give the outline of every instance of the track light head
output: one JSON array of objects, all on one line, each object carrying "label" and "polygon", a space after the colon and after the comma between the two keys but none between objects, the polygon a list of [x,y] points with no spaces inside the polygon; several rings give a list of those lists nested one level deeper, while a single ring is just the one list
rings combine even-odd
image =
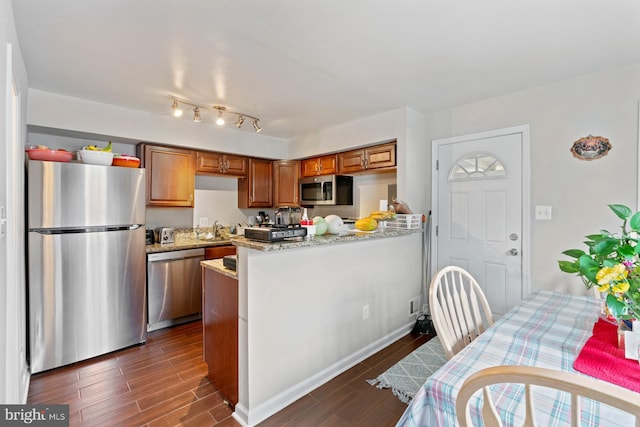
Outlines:
[{"label": "track light head", "polygon": [[262,129],[258,124],[258,119],[254,119],[253,124],[254,130],[255,128],[256,133],[259,133]]},{"label": "track light head", "polygon": [[171,108],[175,117],[179,117],[182,116],[183,112],[179,107],[177,100],[174,99],[172,104]]},{"label": "track light head", "polygon": [[196,122],[200,122],[201,120],[200,111],[199,107],[195,107],[194,110],[194,114],[193,121]]},{"label": "track light head", "polygon": [[221,126],[225,124],[225,121],[222,115],[222,111],[218,111],[218,116],[215,122],[217,125]]},{"label": "track light head", "polygon": [[244,117],[243,115],[239,115],[239,116],[236,122],[235,121],[235,126],[238,128],[240,128],[244,122]]}]

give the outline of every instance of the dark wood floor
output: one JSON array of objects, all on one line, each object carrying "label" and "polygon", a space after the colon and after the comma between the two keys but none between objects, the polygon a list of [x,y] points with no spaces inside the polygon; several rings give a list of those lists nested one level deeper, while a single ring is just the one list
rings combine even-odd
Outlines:
[{"label": "dark wood floor", "polygon": [[[214,386],[206,379],[207,367],[202,358],[202,329],[199,321],[150,333],[146,344],[32,376],[28,398],[28,404],[70,404],[70,426],[142,426],[146,427],[167,426],[239,426]],[[388,390],[380,390],[365,381],[376,377],[432,337],[407,335],[292,404],[261,423],[261,427],[284,426],[393,426],[407,407]]]}]

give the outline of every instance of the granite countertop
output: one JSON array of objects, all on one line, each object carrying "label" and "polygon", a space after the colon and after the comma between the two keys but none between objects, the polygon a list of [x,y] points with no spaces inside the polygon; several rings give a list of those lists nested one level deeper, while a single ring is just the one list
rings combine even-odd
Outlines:
[{"label": "granite countertop", "polygon": [[221,228],[217,237],[208,239],[205,236],[212,236],[212,228],[201,227],[198,234],[197,229],[190,228],[180,229],[174,229],[174,243],[168,244],[161,244],[157,243],[150,245],[146,245],[146,253],[156,253],[180,250],[232,245],[234,239],[240,236],[230,233],[226,227]]},{"label": "granite countertop", "polygon": [[232,241],[234,245],[262,251],[276,251],[296,248],[353,242],[358,241],[387,238],[401,236],[421,232],[420,228],[415,229],[397,229],[371,232],[357,231],[351,231],[347,234],[343,235],[331,235],[313,236],[308,240],[305,238],[297,238],[281,242],[268,243],[250,240],[240,236]]},{"label": "granite countertop", "polygon": [[171,244],[160,244],[158,243],[150,245],[146,245],[146,253],[153,253],[164,252],[188,249],[212,247],[217,246],[233,245],[234,238],[219,238],[213,240],[193,239],[177,241]]},{"label": "granite countertop", "polygon": [[223,259],[215,259],[213,260],[201,261],[201,266],[205,268],[210,269],[217,272],[225,275],[232,278],[237,279],[237,272],[227,268],[223,264]]}]

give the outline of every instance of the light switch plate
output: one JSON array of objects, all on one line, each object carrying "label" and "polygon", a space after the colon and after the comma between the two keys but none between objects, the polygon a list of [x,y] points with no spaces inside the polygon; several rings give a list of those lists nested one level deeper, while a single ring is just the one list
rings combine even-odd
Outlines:
[{"label": "light switch plate", "polygon": [[207,217],[201,217],[199,220],[199,226],[203,227],[207,227],[209,226],[209,222]]},{"label": "light switch plate", "polygon": [[550,206],[545,206],[537,205],[535,208],[535,219],[538,220],[551,220],[552,218],[552,207]]}]

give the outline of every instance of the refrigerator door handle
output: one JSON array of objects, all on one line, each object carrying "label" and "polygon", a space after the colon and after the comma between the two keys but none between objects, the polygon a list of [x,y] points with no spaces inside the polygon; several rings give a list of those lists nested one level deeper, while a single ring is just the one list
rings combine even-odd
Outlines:
[{"label": "refrigerator door handle", "polygon": [[35,232],[46,235],[70,234],[79,233],[84,233],[116,231],[130,230],[134,230],[138,229],[143,226],[139,224],[134,225],[114,226],[86,227],[68,228],[37,229],[30,229],[29,232]]}]

